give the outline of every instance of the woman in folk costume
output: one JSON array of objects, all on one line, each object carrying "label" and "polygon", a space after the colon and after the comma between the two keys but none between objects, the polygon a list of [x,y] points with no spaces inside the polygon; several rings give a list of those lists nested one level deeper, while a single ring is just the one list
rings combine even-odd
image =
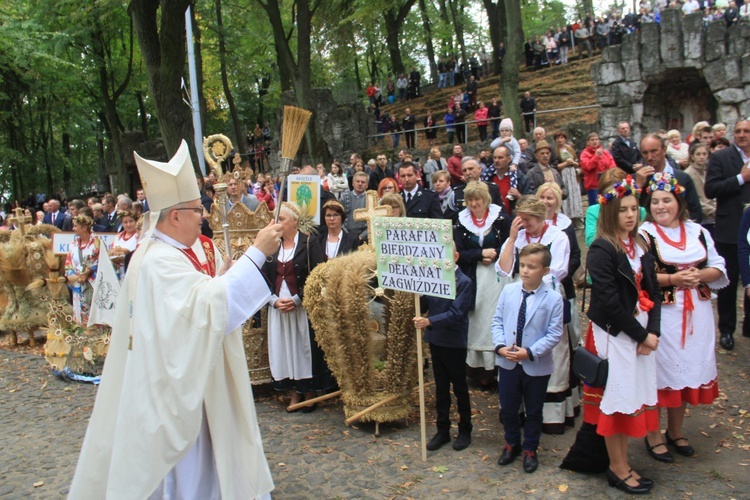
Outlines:
[{"label": "woman in folk costume", "polygon": [[271,224],[258,232],[252,247],[232,265],[224,264],[211,240],[200,236],[202,207],[187,143],[183,141],[175,156],[167,164],[135,157],[143,185],[148,189],[150,209],[141,242],[133,256],[121,291],[103,375],[70,491],[70,499],[171,498],[267,498],[273,486],[258,427],[240,326],[269,300],[270,292],[258,267],[277,250],[282,227]]},{"label": "woman in folk costume", "polygon": [[715,325],[711,299],[711,289],[719,289],[729,284],[724,260],[717,252],[709,232],[700,225],[688,220],[689,215],[684,197],[684,188],[669,174],[656,173],[647,187],[647,221],[641,227],[641,232],[648,242],[656,263],[656,271],[662,297],[660,346],[656,354],[656,369],[659,407],[667,409],[668,420],[666,432],[663,437],[659,429],[648,433],[645,445],[653,459],[669,463],[674,461],[667,445],[683,456],[692,456],[695,451],[683,434],[682,427],[686,405],[711,404],[719,396],[715,352]]},{"label": "woman in folk costume", "polygon": [[469,367],[481,373],[479,377],[480,387],[488,389],[492,384],[495,366],[495,356],[490,327],[500,293],[507,279],[501,281],[495,273],[494,266],[502,246],[508,236],[509,231],[510,217],[498,206],[491,203],[491,199],[487,185],[482,182],[470,182],[464,190],[464,203],[466,207],[458,213],[458,221],[454,228],[454,239],[459,256],[458,265],[463,273],[470,278],[474,286],[474,299],[469,315],[469,332],[467,356],[467,363]]},{"label": "woman in folk costume", "polygon": [[137,217],[133,211],[128,210],[118,211],[117,217],[120,218],[123,229],[116,237],[110,247],[110,256],[117,272],[120,283],[124,279],[125,273],[125,260],[127,255],[135,251],[138,243]]},{"label": "woman in folk costume", "polygon": [[[591,321],[586,341],[586,349],[609,361],[609,373],[604,390],[585,386],[584,392],[584,422],[596,426],[596,435],[604,437],[609,464],[607,475],[609,485],[630,493],[647,493],[653,486],[653,481],[641,476],[629,466],[627,451],[629,437],[639,438],[659,429],[657,402],[656,371],[656,357],[653,353],[659,345],[661,300],[654,265],[654,258],[648,251],[646,242],[638,232],[639,207],[638,198],[640,191],[630,175],[625,180],[617,183],[599,195],[600,212],[596,239],[590,247],[587,257],[587,267],[592,283],[591,299],[588,316]],[[583,436],[580,431],[577,440]]]},{"label": "woman in folk costume", "polygon": [[65,269],[68,283],[73,292],[74,321],[81,325],[87,325],[93,294],[93,286],[96,276],[98,265],[100,242],[98,236],[92,233],[93,219],[85,215],[80,215],[73,218],[73,230],[76,236],[67,255]]},{"label": "woman in folk costume", "polygon": [[361,243],[358,237],[344,230],[343,226],[346,218],[346,214],[343,205],[339,202],[335,200],[330,200],[322,206],[322,211],[325,222],[320,233],[312,238],[315,249],[316,258],[320,259],[322,258],[321,262],[315,262],[315,264],[327,261],[356,249]]},{"label": "woman in folk costume", "polygon": [[[570,245],[568,237],[561,229],[547,221],[547,207],[534,195],[525,195],[519,200],[516,206],[517,216],[512,223],[509,237],[504,244],[495,267],[500,276],[517,278],[519,261],[518,256],[521,249],[531,243],[541,243],[549,248],[552,256],[549,273],[543,279],[564,296],[564,292],[561,283],[568,274],[570,255]],[[570,381],[570,343],[567,333],[563,332],[561,340],[553,350],[554,370],[549,381],[544,405],[542,431],[547,434],[562,434],[565,430],[567,399],[571,396]]]},{"label": "woman in folk costume", "polygon": [[[562,191],[556,183],[545,183],[537,189],[537,196],[547,209],[547,222],[563,231],[567,237],[570,245],[570,256],[567,275],[561,282],[570,311],[569,322],[565,325],[572,348],[579,346],[581,337],[580,332],[580,322],[577,305],[575,285],[573,281],[573,275],[580,266],[581,262],[581,253],[575,228],[570,218],[560,211],[562,204]],[[574,418],[580,414],[579,382],[576,376],[571,373],[569,378],[571,391],[570,396],[566,398],[565,419],[566,426],[574,427]]]},{"label": "woman in folk costume", "polygon": [[[316,246],[310,244],[308,236],[297,229],[301,212],[296,204],[285,202],[280,208],[279,221],[282,226],[282,243],[276,255],[268,259],[262,269],[270,281],[273,289],[269,302],[268,325],[268,345],[270,366],[275,390],[292,392],[289,405],[297,404],[305,398],[314,397],[314,391],[330,389],[335,385],[330,371],[326,365],[322,351],[318,345],[302,304],[305,282],[316,262],[322,262],[324,257],[316,255]],[[316,404],[302,409],[304,413],[316,410]]]}]

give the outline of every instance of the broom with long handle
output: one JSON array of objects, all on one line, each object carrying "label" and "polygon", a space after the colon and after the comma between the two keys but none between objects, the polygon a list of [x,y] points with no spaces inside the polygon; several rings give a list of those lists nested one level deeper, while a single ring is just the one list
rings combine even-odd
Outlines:
[{"label": "broom with long handle", "polygon": [[274,218],[275,222],[278,223],[280,208],[285,196],[286,183],[286,179],[290,171],[292,163],[296,155],[311,116],[312,112],[304,109],[291,106],[285,106],[283,114],[283,125],[281,143],[281,160],[280,165],[281,183],[278,201],[275,211]]}]

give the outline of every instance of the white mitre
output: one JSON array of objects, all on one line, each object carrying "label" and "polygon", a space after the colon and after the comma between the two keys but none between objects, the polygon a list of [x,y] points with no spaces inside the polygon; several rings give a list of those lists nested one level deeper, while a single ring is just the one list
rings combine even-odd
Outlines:
[{"label": "white mitre", "polygon": [[182,203],[200,199],[200,195],[187,143],[183,139],[180,146],[174,156],[166,163],[142,158],[134,151],[134,156],[144,190],[148,197],[149,208],[153,211],[158,211]]}]

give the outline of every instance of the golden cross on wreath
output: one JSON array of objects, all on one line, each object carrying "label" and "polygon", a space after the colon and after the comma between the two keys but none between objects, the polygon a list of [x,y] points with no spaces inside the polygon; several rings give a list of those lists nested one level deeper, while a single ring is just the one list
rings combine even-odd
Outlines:
[{"label": "golden cross on wreath", "polygon": [[377,192],[372,190],[365,192],[366,202],[366,207],[354,210],[353,217],[355,221],[366,221],[368,229],[368,243],[370,247],[374,248],[373,217],[390,216],[392,210],[390,206],[386,205],[382,206],[378,206]]},{"label": "golden cross on wreath", "polygon": [[31,222],[32,218],[31,216],[23,216],[23,208],[17,207],[14,211],[16,216],[10,216],[7,220],[12,224],[16,225],[21,232],[22,235],[25,235],[25,224]]}]

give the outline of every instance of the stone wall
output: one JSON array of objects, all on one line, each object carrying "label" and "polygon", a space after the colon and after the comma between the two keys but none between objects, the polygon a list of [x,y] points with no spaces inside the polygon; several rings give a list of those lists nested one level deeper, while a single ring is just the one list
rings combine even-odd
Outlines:
[{"label": "stone wall", "polygon": [[617,135],[617,123],[624,120],[630,122],[636,139],[648,132],[674,127],[688,134],[696,121],[725,122],[730,129],[739,116],[750,116],[750,23],[744,22],[727,28],[724,21],[716,21],[705,27],[700,13],[683,17],[680,9],[666,9],[661,16],[661,25],[654,23],[642,24],[640,33],[627,34],[621,45],[608,47],[604,50],[601,61],[591,66],[591,77],[596,86],[597,100],[601,107],[599,113],[599,128],[601,136],[606,139]]}]

